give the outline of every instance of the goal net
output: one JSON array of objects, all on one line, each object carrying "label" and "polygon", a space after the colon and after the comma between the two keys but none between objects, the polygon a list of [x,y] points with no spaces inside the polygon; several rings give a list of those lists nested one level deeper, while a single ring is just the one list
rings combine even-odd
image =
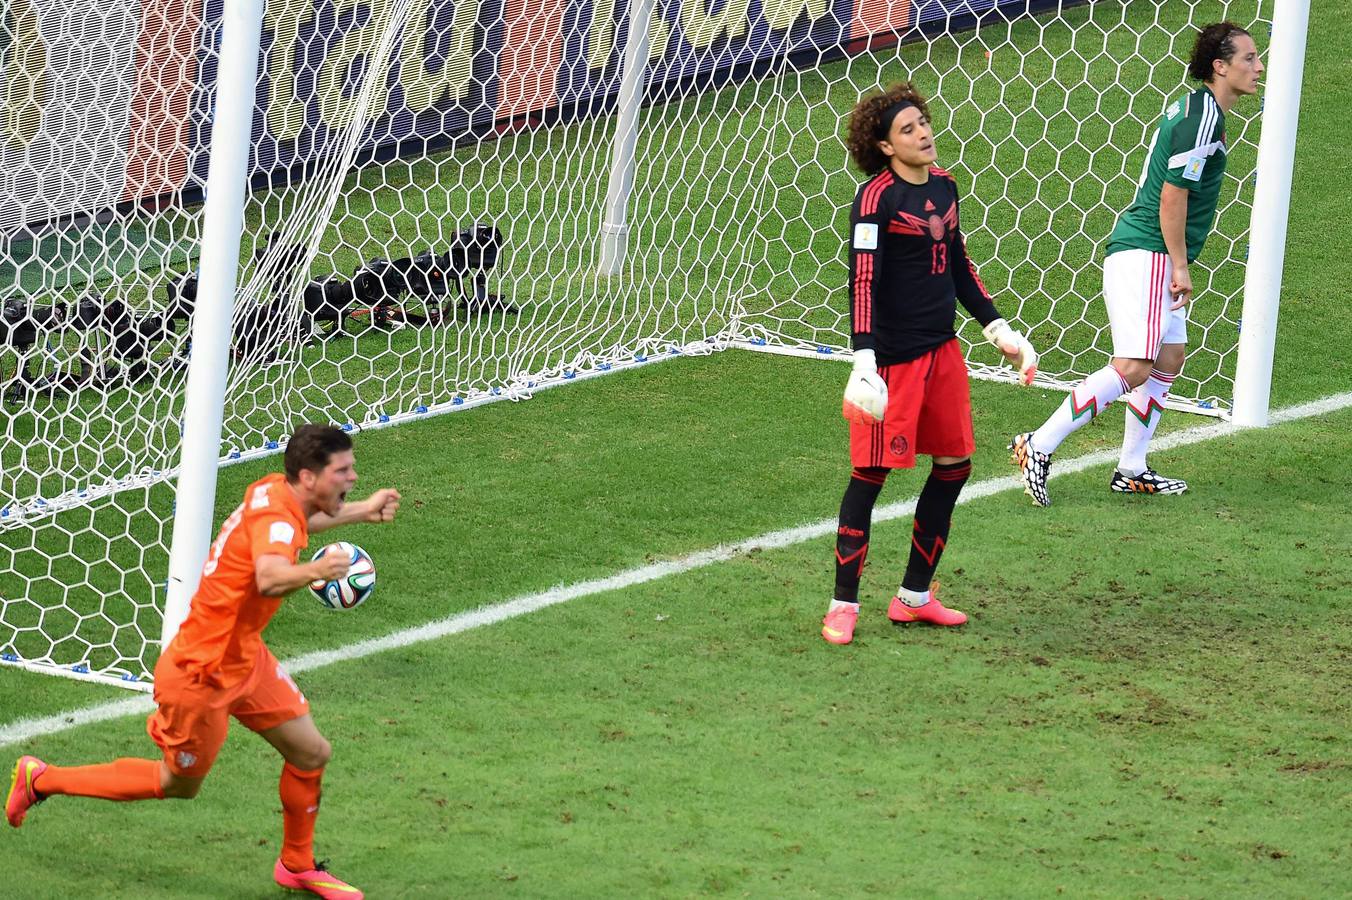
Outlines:
[{"label": "goal net", "polygon": [[[1144,0],[1132,4],[909,0],[659,0],[651,7],[634,132],[619,133],[616,111],[641,1],[271,0],[264,17],[221,455],[223,464],[277,452],[296,423],[320,420],[370,430],[664,359],[738,346],[827,357],[849,349],[842,225],[861,175],[850,171],[840,135],[859,94],[907,78],[932,98],[941,162],[960,183],[969,252],[1001,307],[1041,349],[1043,383],[1066,386],[1101,365],[1109,346],[1100,298],[1102,245],[1117,213],[1131,200],[1150,132],[1168,99],[1184,89],[1184,64],[1197,26],[1226,17],[1248,26],[1263,49],[1270,12],[1263,3]],[[0,20],[0,421],[0,662],[146,689],[159,646],[203,208],[216,91],[222,0],[8,0]],[[1217,229],[1197,270],[1189,365],[1173,389],[1191,407],[1224,411],[1231,393],[1257,133],[1255,102],[1229,116],[1230,160]],[[997,358],[969,322],[960,331],[976,370],[998,377]],[[606,233],[626,236],[613,274],[597,271]],[[626,144],[632,146],[632,183],[614,177]]]}]

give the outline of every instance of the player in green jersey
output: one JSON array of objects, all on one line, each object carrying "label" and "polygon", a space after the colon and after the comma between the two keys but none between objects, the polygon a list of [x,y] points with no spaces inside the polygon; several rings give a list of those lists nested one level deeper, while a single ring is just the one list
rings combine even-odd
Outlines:
[{"label": "player in green jersey", "polygon": [[1206,26],[1197,34],[1188,74],[1203,85],[1169,104],[1151,141],[1135,200],[1119,218],[1108,241],[1104,270],[1104,291],[1113,341],[1112,362],[1084,379],[1038,430],[1016,435],[1010,446],[1027,492],[1038,506],[1050,505],[1047,489],[1051,455],[1069,434],[1102,412],[1115,399],[1127,395],[1126,428],[1119,464],[1109,481],[1112,492],[1178,495],[1187,489],[1186,481],[1161,476],[1146,464],[1146,450],[1161,415],[1163,402],[1185,359],[1187,309],[1194,289],[1188,266],[1197,258],[1213,225],[1227,157],[1225,115],[1241,96],[1256,94],[1263,67],[1250,33],[1228,21]]}]

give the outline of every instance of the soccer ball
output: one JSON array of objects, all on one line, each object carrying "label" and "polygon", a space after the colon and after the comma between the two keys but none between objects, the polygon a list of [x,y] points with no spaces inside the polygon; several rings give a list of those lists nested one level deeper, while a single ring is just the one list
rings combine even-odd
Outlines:
[{"label": "soccer ball", "polygon": [[376,577],[373,561],[363,549],[349,542],[336,542],[320,549],[312,559],[317,559],[330,552],[344,555],[350,560],[348,572],[344,577],[328,582],[317,580],[310,583],[310,589],[325,608],[337,610],[349,610],[361,605],[374,593]]}]

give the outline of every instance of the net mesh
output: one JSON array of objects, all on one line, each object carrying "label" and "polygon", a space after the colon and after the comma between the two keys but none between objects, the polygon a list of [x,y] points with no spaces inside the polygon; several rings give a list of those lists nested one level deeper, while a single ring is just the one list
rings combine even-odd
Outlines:
[{"label": "net mesh", "polygon": [[[265,17],[222,447],[223,462],[275,452],[302,420],[370,428],[534,391],[616,368],[736,346],[824,355],[848,348],[843,222],[861,176],[850,171],[840,135],[860,93],[907,78],[933,99],[941,163],[958,178],[968,250],[1001,309],[1034,339],[1047,383],[1069,384],[1100,366],[1110,345],[1100,298],[1102,241],[1133,193],[1151,131],[1166,103],[1180,92],[1194,28],[1225,17],[1248,25],[1264,47],[1264,4],[1164,1],[1071,5],[1034,15],[1028,3],[829,4],[826,0],[656,4],[626,217],[629,246],[618,275],[597,275],[629,4],[349,0],[334,3],[270,2]],[[0,660],[145,687],[155,660],[172,522],[172,471],[178,457],[222,7],[155,0],[10,0],[0,21],[0,379]],[[1230,162],[1216,230],[1198,267],[1189,364],[1173,391],[1194,404],[1224,408],[1232,383],[1253,170],[1257,104],[1241,105],[1229,116]],[[969,321],[960,331],[974,368],[997,375],[997,356]]]}]

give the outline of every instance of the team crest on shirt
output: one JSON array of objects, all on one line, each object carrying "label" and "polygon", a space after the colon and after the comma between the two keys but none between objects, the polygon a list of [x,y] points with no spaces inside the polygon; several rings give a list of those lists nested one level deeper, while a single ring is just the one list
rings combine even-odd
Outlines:
[{"label": "team crest on shirt", "polygon": [[905,456],[909,446],[906,438],[901,435],[896,435],[891,438],[889,448],[892,454],[898,456]]},{"label": "team crest on shirt", "polygon": [[176,762],[179,768],[184,769],[192,767],[197,761],[196,755],[186,751],[179,751],[176,755]]},{"label": "team crest on shirt", "polygon": [[932,211],[925,219],[899,209],[888,225],[888,232],[922,237],[927,234],[935,241],[943,241],[957,228],[958,222],[957,204],[953,202],[941,217]]}]

